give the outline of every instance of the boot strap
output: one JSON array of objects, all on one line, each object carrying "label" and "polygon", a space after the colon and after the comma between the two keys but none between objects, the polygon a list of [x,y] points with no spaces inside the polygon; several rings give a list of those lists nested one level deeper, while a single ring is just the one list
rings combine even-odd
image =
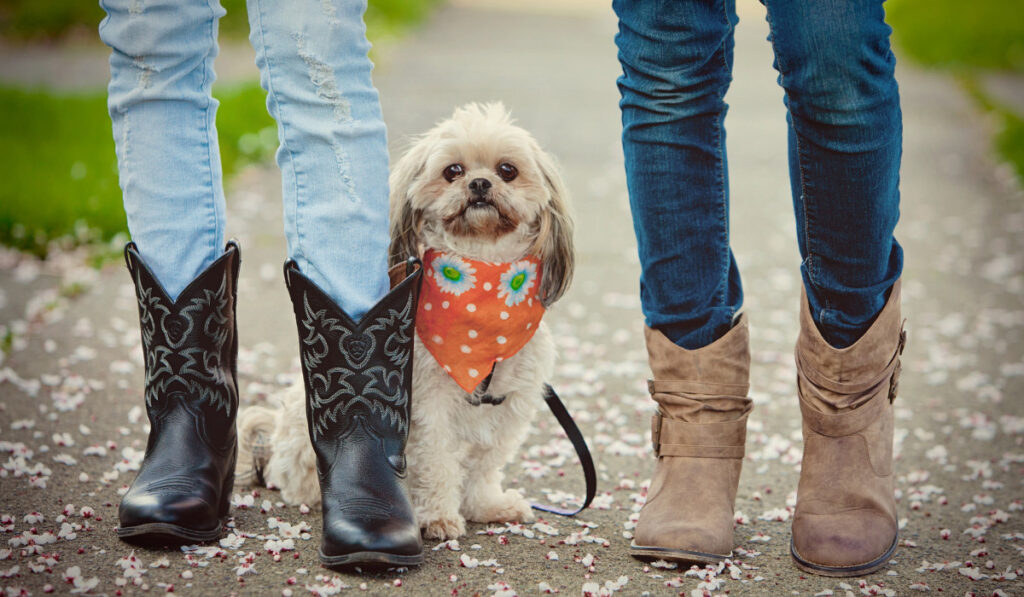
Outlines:
[{"label": "boot strap", "polygon": [[906,332],[901,324],[897,347],[889,362],[876,377],[860,383],[853,383],[841,382],[827,378],[811,366],[806,363],[798,347],[795,360],[799,376],[803,377],[816,386],[834,392],[842,394],[854,394],[867,392],[888,381],[890,386],[888,394],[890,401],[895,400],[895,393],[901,368],[900,357],[904,349],[906,341]]},{"label": "boot strap", "polygon": [[656,457],[667,456],[705,458],[742,459],[745,453],[745,445],[746,415],[737,420],[713,423],[693,423],[666,418],[659,412],[652,416],[652,442]]},{"label": "boot strap", "polygon": [[[878,376],[868,382],[860,384],[843,384],[823,378],[803,363],[798,349],[796,363],[799,375],[816,386],[840,393],[859,393],[873,390],[877,392],[874,397],[854,410],[836,414],[822,413],[807,402],[800,391],[798,394],[803,421],[816,433],[830,437],[841,437],[858,433],[874,422],[885,408],[895,400],[902,367],[900,357],[906,344],[906,332],[901,325],[898,345],[890,362]],[[885,393],[876,391],[888,379],[888,389]]]},{"label": "boot strap", "polygon": [[878,393],[872,399],[853,410],[835,414],[822,413],[809,403],[800,394],[800,405],[803,421],[817,434],[829,437],[843,437],[858,433],[873,423],[891,403],[887,394]]},{"label": "boot strap", "polygon": [[662,380],[648,379],[648,391],[652,396],[657,393],[715,395],[745,397],[749,391],[749,384],[731,384],[708,382],[701,382],[685,380]]}]

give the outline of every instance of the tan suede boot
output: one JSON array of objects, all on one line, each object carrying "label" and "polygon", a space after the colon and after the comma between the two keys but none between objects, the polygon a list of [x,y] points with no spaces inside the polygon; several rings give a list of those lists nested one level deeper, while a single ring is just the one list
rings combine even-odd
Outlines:
[{"label": "tan suede boot", "polygon": [[870,328],[854,345],[841,350],[833,348],[822,338],[810,314],[805,292],[802,298],[800,322],[801,329],[797,344],[798,393],[803,420],[804,453],[792,530],[791,554],[799,568],[811,573],[829,576],[860,576],[882,567],[895,551],[898,527],[892,466],[893,452],[893,407],[900,368],[900,358],[906,339],[900,314],[900,281],[895,282],[886,305]]},{"label": "tan suede boot", "polygon": [[748,328],[745,316],[741,315],[734,327],[724,336],[712,344],[697,350],[688,350],[678,346],[658,331],[645,327],[645,335],[653,377],[648,388],[660,408],[652,421],[652,435],[657,465],[634,535],[630,554],[643,558],[661,558],[693,563],[713,563],[731,556],[733,545],[734,505],[744,452],[747,417],[753,405],[748,397],[750,357]]}]

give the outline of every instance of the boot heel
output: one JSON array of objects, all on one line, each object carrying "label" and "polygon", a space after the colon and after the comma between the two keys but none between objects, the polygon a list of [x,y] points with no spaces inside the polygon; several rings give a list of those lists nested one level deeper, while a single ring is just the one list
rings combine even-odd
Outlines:
[{"label": "boot heel", "polygon": [[233,476],[227,480],[222,488],[221,498],[218,510],[218,517],[222,519],[228,517],[230,510],[231,500],[233,489],[234,481]]}]

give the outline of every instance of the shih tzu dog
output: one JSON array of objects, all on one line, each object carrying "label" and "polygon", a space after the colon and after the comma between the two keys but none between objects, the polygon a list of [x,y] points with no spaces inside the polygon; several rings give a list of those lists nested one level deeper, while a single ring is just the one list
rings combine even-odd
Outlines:
[{"label": "shih tzu dog", "polygon": [[[540,319],[545,309],[564,294],[572,276],[574,260],[572,229],[565,188],[554,162],[529,133],[514,124],[503,104],[468,104],[416,140],[394,167],[391,177],[391,261],[396,264],[412,254],[423,259],[424,274],[417,313],[410,434],[407,449],[409,487],[417,519],[427,538],[445,540],[465,534],[465,521],[488,522],[532,521],[531,505],[518,490],[502,488],[503,466],[513,459],[526,436],[553,368],[556,351],[549,331]],[[307,435],[302,384],[295,384],[278,398],[279,408],[247,407],[239,412],[239,473],[251,473],[255,461],[266,483],[279,488],[286,503],[315,505],[320,499],[315,456]]]}]

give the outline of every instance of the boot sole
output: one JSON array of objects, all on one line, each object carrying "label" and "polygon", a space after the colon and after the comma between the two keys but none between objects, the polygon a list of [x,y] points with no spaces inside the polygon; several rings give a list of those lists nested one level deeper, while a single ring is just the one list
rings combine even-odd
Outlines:
[{"label": "boot sole", "polygon": [[842,567],[827,566],[813,563],[804,559],[798,554],[791,540],[791,555],[796,566],[803,571],[818,575],[832,577],[850,577],[867,575],[883,567],[893,555],[897,546],[898,540],[898,535],[886,552],[878,558],[872,561],[854,566]]},{"label": "boot sole", "polygon": [[661,559],[687,563],[696,563],[701,564],[721,562],[728,558],[733,557],[732,551],[727,555],[709,553],[689,550],[648,546],[640,546],[631,543],[630,548],[630,555],[636,558],[645,560],[656,559]]},{"label": "boot sole", "polygon": [[121,539],[143,543],[174,543],[178,544],[189,543],[199,543],[213,541],[219,539],[223,532],[223,524],[219,523],[215,529],[204,531],[199,531],[167,523],[148,523],[127,527],[117,527],[116,532]]},{"label": "boot sole", "polygon": [[328,556],[318,551],[320,562],[325,566],[330,568],[339,567],[350,567],[356,565],[382,565],[413,566],[421,564],[425,558],[422,553],[413,555],[403,555],[368,551],[332,556]]}]

